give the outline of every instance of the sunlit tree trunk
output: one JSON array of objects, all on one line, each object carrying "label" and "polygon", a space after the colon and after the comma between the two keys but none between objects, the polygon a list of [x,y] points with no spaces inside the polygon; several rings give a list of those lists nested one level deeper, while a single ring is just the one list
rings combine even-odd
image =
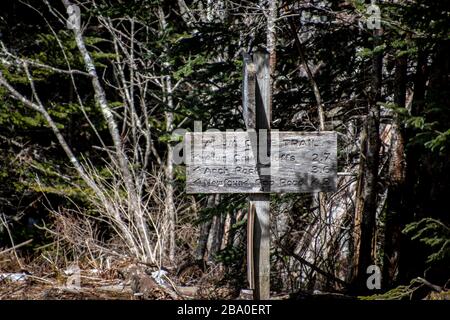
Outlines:
[{"label": "sunlit tree trunk", "polygon": [[[167,155],[165,167],[166,181],[167,181],[166,190],[166,213],[168,220],[168,254],[170,261],[174,262],[175,258],[176,241],[175,236],[176,214],[174,199],[174,183],[173,160],[173,148],[170,141],[167,144]],[[163,91],[165,92],[165,96],[164,100],[167,105],[167,110],[165,111],[166,127],[166,132],[171,134],[174,128],[174,118],[173,111],[175,106],[173,99],[173,87],[171,75],[169,74],[163,77]],[[164,11],[160,5],[158,8],[158,15],[160,22],[162,32],[166,31],[168,27]],[[166,56],[168,54],[167,49],[165,49]]]}]

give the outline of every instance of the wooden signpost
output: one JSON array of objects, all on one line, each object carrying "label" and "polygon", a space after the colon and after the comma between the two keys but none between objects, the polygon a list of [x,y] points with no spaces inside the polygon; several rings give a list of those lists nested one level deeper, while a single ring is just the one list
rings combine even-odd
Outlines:
[{"label": "wooden signpost", "polygon": [[309,133],[305,132],[276,132],[272,131],[270,145],[271,154],[267,162],[270,166],[262,167],[258,165],[258,146],[256,132],[232,132],[226,133],[208,132],[190,133],[186,135],[187,152],[190,156],[187,160],[187,193],[289,193],[308,192],[331,191],[335,189],[336,155],[336,134],[332,132]]},{"label": "wooden signpost", "polygon": [[330,192],[335,190],[337,173],[337,138],[335,132],[280,132],[276,130],[270,130],[271,115],[269,58],[267,53],[258,52],[253,55],[253,61],[249,55],[244,55],[243,96],[243,109],[246,131],[208,132],[185,133],[185,154],[187,179],[186,188],[188,193],[247,193],[249,201],[247,240],[247,261],[249,286],[253,291],[254,299],[270,299],[270,193]]}]

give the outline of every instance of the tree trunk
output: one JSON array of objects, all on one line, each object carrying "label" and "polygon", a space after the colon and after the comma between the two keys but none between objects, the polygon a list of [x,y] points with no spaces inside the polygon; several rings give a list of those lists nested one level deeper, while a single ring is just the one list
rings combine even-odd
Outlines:
[{"label": "tree trunk", "polygon": [[[174,263],[175,258],[176,241],[175,236],[176,214],[174,199],[174,185],[173,162],[173,147],[170,141],[167,144],[167,153],[165,173],[167,185],[166,186],[166,198],[165,202],[166,211],[166,215],[168,222],[168,247],[167,249],[169,260]],[[173,111],[175,106],[173,99],[173,88],[171,75],[167,75],[162,78],[163,93],[165,93],[164,100],[166,102],[168,110],[165,111],[166,125],[166,133],[171,134],[174,128],[174,120]],[[166,20],[165,13],[160,5],[158,8],[158,14],[161,30],[163,32],[167,29],[168,25]],[[166,47],[164,51],[167,56],[168,52]]]},{"label": "tree trunk", "polygon": [[[200,229],[200,234],[198,240],[197,247],[195,251],[195,257],[196,261],[202,261],[205,259],[205,255],[207,248],[208,240],[213,220],[214,219],[208,219],[202,223]],[[216,194],[212,194],[208,196],[207,203],[207,208],[213,208],[215,205],[215,200]]]},{"label": "tree trunk", "polygon": [[[384,237],[383,264],[382,278],[383,288],[388,288],[392,286],[395,280],[398,270],[398,264],[401,234],[402,227],[400,221],[400,217],[404,209],[405,175],[405,169],[404,130],[402,130],[402,125],[398,115],[394,115],[391,132],[390,162],[389,169],[389,184],[387,193]],[[395,84],[394,101],[397,107],[402,108],[406,108],[407,59],[405,55],[396,59],[395,74],[394,80]]]},{"label": "tree trunk", "polygon": [[[449,217],[441,210],[448,206],[447,196],[450,183],[449,175],[445,174],[450,170],[448,161],[442,162],[436,152],[425,148],[422,143],[410,143],[406,152],[407,163],[405,213],[401,220],[402,227],[410,223],[426,217],[430,217],[444,221]],[[424,117],[427,124],[435,122],[434,130],[439,131],[448,129],[448,120],[445,116],[445,109],[448,104],[448,93],[450,89],[448,78],[450,66],[450,42],[447,40],[438,41],[433,47],[429,47],[424,43],[419,43],[419,48],[414,87],[414,98],[411,108],[411,115]],[[399,264],[399,282],[406,282],[415,277],[424,275],[433,282],[433,277],[441,273],[435,280],[448,279],[448,266],[439,266],[439,264],[426,264],[425,260],[429,253],[428,249],[419,245],[408,237],[403,237],[401,243],[401,254]],[[407,136],[410,142],[415,142],[416,134],[423,131],[413,128],[407,128]],[[441,156],[449,154],[445,150]],[[431,110],[441,109],[439,113]]]},{"label": "tree trunk", "polygon": [[[166,177],[167,184],[166,189],[166,208],[168,216],[169,226],[169,246],[168,250],[169,254],[169,259],[173,262],[175,258],[175,247],[176,249],[175,236],[176,214],[174,199],[174,192],[173,155],[173,147],[170,141],[167,144],[167,148]],[[173,115],[172,111],[174,106],[173,102],[172,91],[172,86],[171,77],[167,75],[166,79],[167,97],[167,104],[170,110],[165,113],[166,119],[166,129],[168,133],[172,132],[174,128],[173,119]]]},{"label": "tree trunk", "polygon": [[209,260],[213,260],[222,248],[225,224],[226,215],[223,213],[221,213],[215,216],[214,228],[213,226],[212,230],[212,236],[211,247],[209,255]]},{"label": "tree trunk", "polygon": [[[379,154],[380,144],[379,131],[380,109],[377,103],[380,99],[382,75],[382,53],[375,53],[372,59],[372,68],[371,89],[369,99],[368,113],[365,122],[361,140],[361,152],[359,174],[356,197],[356,206],[354,222],[354,250],[352,280],[352,287],[357,291],[365,291],[365,287],[366,273],[367,267],[373,264],[373,259],[372,254],[374,247],[374,243],[373,239],[375,228],[377,204],[377,193]],[[381,30],[374,30],[374,48],[380,43]]]}]

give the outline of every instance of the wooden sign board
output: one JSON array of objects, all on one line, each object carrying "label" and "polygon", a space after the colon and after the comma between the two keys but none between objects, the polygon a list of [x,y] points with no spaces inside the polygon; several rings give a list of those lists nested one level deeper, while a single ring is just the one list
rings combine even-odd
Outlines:
[{"label": "wooden sign board", "polygon": [[[257,137],[256,131],[236,132],[209,132],[187,133],[185,137],[185,151],[187,176],[187,193],[292,193],[315,192],[327,192],[336,190],[337,156],[337,137],[335,132],[281,132],[272,130],[269,137]],[[270,141],[268,148],[264,148],[263,140]]]}]

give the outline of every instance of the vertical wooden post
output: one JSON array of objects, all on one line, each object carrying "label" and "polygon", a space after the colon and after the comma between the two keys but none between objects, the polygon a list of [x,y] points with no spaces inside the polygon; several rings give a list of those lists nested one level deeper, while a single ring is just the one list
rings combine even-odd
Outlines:
[{"label": "vertical wooden post", "polygon": [[[243,58],[244,65],[243,72],[243,84],[242,91],[243,113],[245,124],[248,131],[255,131],[256,127],[256,104],[255,100],[256,84],[256,68],[250,55],[244,53]],[[254,254],[253,249],[254,227],[255,211],[249,196],[249,205],[247,217],[247,277],[249,284],[249,288],[254,291],[255,288],[255,277]]]},{"label": "vertical wooden post", "polygon": [[[247,252],[248,266],[248,273],[250,288],[254,290],[254,299],[259,300],[265,300],[270,298],[270,194],[250,194],[249,199],[248,234]],[[243,101],[245,122],[248,130],[252,129],[256,129],[257,133],[262,129],[270,130],[271,114],[271,98],[270,77],[269,54],[265,52],[258,52],[254,54],[253,64],[248,54],[244,56],[244,72]],[[270,141],[270,134],[267,134],[267,141],[260,141],[258,136],[258,165],[260,165],[260,145],[265,144],[264,151],[269,151]],[[268,173],[261,172],[265,175]]]},{"label": "vertical wooden post", "polygon": [[[255,284],[254,298],[260,300],[266,300],[270,298],[270,194],[260,194],[251,196],[250,203],[255,209],[254,246]],[[270,130],[271,116],[271,88],[269,58],[268,52],[258,52],[254,54],[254,62],[256,66],[256,127],[257,131],[263,129]],[[270,134],[267,134],[267,141],[260,141],[258,138],[258,160],[260,156],[259,151],[262,144],[267,143],[264,149],[270,151]]]},{"label": "vertical wooden post", "polygon": [[254,212],[254,222],[253,246],[252,253],[253,251],[254,269],[253,277],[254,288],[253,295],[255,300],[266,300],[270,298],[270,194],[254,194],[249,196],[249,211]]}]

